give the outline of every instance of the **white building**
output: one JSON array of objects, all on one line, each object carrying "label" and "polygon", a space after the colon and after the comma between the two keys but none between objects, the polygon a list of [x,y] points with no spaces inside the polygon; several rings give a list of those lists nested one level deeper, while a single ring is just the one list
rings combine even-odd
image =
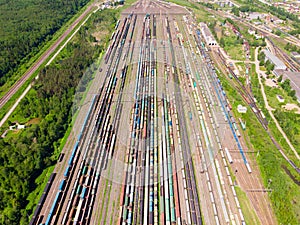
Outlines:
[{"label": "white building", "polygon": [[11,130],[16,130],[14,129],[20,130],[21,129],[25,129],[25,125],[22,125],[18,123],[15,124],[11,126],[9,126],[10,131]]},{"label": "white building", "polygon": [[265,15],[257,12],[253,12],[251,13],[250,13],[248,17],[249,19],[250,20],[261,19],[265,18]]},{"label": "white building", "polygon": [[286,70],[287,68],[285,64],[277,57],[274,55],[269,51],[265,49],[266,50],[263,50],[264,53],[266,57],[266,60],[268,60],[273,64],[275,65],[274,70]]},{"label": "white building", "polygon": [[217,47],[218,45],[218,44],[215,39],[214,37],[205,23],[201,22],[200,23],[200,30],[204,38],[207,45],[209,46],[213,46]]},{"label": "white building", "polygon": [[283,103],[285,101],[283,97],[280,95],[276,95],[277,98],[280,103]]},{"label": "white building", "polygon": [[247,107],[240,105],[238,105],[237,108],[238,112],[241,113],[246,113],[247,111]]},{"label": "white building", "polygon": [[255,30],[248,29],[248,33],[251,35],[255,35]]}]

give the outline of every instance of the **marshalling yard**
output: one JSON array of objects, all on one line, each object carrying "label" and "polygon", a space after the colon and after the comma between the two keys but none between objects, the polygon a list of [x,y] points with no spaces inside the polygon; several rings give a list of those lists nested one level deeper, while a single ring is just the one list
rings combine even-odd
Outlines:
[{"label": "marshalling yard", "polygon": [[261,224],[273,224],[275,218],[268,199],[267,190],[263,185],[256,162],[249,156],[253,151],[247,148],[236,119],[233,115],[230,103],[222,86],[215,72],[214,64],[211,60],[204,45],[203,36],[191,13],[183,7],[164,2],[143,0],[136,3],[122,12],[96,75],[84,102],[79,109],[73,131],[62,153],[40,200],[30,224],[87,224],[246,224],[240,202],[236,192],[236,186],[246,193],[244,198],[249,200],[248,207],[255,212]]}]

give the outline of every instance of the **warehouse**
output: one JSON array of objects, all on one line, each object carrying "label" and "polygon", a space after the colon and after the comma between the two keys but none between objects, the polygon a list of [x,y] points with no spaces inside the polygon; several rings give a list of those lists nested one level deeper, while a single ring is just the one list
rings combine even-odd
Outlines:
[{"label": "warehouse", "polygon": [[271,52],[267,50],[263,50],[264,53],[266,57],[265,61],[269,60],[273,65],[274,63],[274,70],[286,70],[287,68],[285,64],[277,57],[271,53]]},{"label": "warehouse", "polygon": [[207,45],[210,46],[218,46],[218,45],[215,39],[209,29],[205,23],[201,22],[200,25],[200,29],[203,36]]}]

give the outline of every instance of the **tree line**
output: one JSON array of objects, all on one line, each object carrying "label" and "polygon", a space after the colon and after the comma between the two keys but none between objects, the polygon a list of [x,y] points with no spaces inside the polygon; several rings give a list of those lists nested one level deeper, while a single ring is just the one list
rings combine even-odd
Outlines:
[{"label": "tree line", "polygon": [[0,50],[0,86],[7,82],[20,66],[20,65],[25,63],[40,50],[44,43],[50,40],[55,32],[81,8],[89,2],[89,0],[76,0],[72,1],[64,0],[40,0],[22,1],[0,0]]}]

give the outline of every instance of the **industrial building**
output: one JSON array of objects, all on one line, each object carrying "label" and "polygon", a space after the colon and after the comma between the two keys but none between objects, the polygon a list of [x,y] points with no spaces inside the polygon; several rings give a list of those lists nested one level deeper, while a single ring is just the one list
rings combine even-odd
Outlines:
[{"label": "industrial building", "polygon": [[205,23],[201,22],[200,23],[200,30],[204,38],[207,45],[209,46],[213,46],[217,47],[218,45],[218,44],[215,39],[211,32],[210,31],[208,27]]},{"label": "industrial building", "polygon": [[291,55],[292,59],[296,61],[300,64],[300,54],[297,52],[291,52]]},{"label": "industrial building", "polygon": [[232,1],[226,0],[222,0],[224,1],[220,0],[222,1],[217,0],[219,1],[215,1],[213,2],[217,4],[221,7],[228,7],[226,6],[231,7],[235,6],[235,5]]},{"label": "industrial building", "polygon": [[255,20],[264,19],[265,17],[265,15],[257,12],[251,12],[253,13],[249,13],[248,19],[251,20]]},{"label": "industrial building", "polygon": [[285,64],[277,57],[271,53],[271,52],[267,50],[263,50],[264,53],[266,57],[265,59],[266,61],[268,60],[273,64],[275,65],[274,70],[286,70],[287,68]]}]

